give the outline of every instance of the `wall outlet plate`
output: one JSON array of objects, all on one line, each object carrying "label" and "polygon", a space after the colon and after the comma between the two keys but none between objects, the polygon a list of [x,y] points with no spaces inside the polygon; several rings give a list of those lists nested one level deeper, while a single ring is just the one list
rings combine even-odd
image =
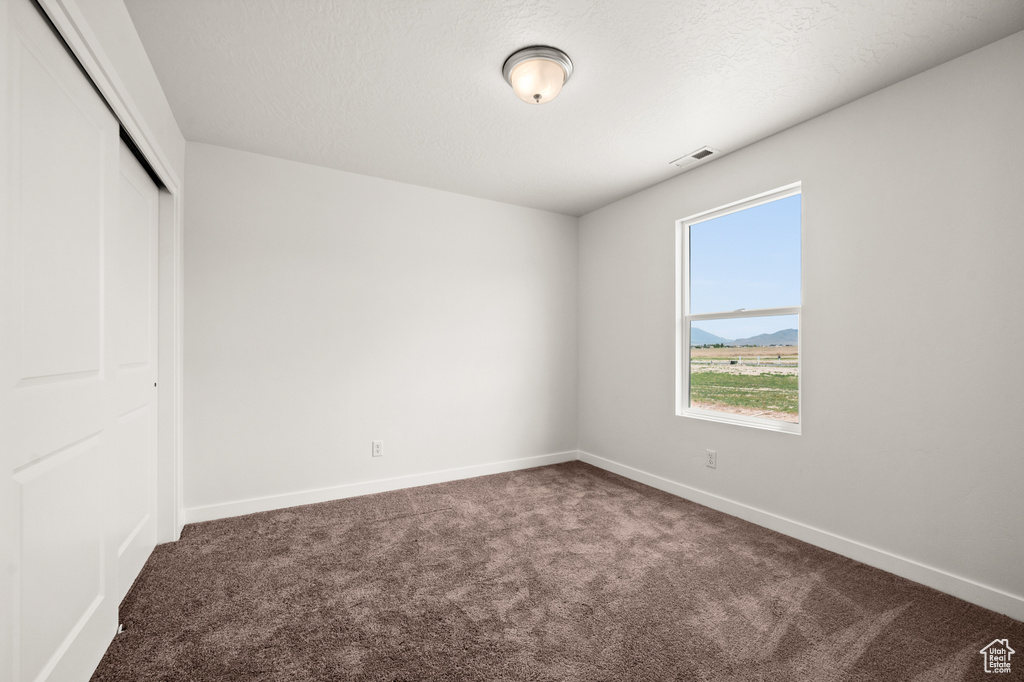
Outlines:
[{"label": "wall outlet plate", "polygon": [[706,452],[706,466],[710,468],[717,468],[717,450],[707,449]]},{"label": "wall outlet plate", "polygon": [[383,441],[372,441],[372,457],[383,457]]}]

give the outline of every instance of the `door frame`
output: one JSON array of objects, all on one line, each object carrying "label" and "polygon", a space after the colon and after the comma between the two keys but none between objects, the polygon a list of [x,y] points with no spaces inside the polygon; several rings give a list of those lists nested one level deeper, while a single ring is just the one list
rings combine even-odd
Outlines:
[{"label": "door frame", "polygon": [[183,472],[183,186],[166,154],[87,22],[75,0],[35,0],[55,27],[97,89],[165,187],[160,189],[158,251],[158,396],[157,493],[157,543],[175,541],[179,538],[185,521],[182,484]]}]

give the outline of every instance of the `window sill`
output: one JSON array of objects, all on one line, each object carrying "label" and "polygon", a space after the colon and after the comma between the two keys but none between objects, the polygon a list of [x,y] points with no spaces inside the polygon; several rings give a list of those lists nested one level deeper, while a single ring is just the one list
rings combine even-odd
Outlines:
[{"label": "window sill", "polygon": [[801,431],[801,424],[784,422],[772,419],[766,419],[743,415],[725,413],[690,407],[685,407],[677,416],[704,420],[784,433],[800,435]]}]

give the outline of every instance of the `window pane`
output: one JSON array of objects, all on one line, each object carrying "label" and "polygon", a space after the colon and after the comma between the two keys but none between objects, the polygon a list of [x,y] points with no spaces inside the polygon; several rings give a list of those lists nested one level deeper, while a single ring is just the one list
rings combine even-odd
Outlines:
[{"label": "window pane", "polygon": [[800,261],[801,198],[798,194],[692,225],[689,229],[690,261],[690,313],[695,314],[761,308],[796,306],[801,305]]},{"label": "window pane", "polygon": [[690,326],[690,406],[719,412],[799,423],[798,315],[785,315],[692,322]]}]

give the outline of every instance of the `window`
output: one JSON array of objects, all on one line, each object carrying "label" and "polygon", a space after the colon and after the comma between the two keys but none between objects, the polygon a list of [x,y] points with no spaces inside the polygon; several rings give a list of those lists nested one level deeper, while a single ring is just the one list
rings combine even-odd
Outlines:
[{"label": "window", "polygon": [[677,415],[794,433],[800,433],[801,187],[798,183],[677,221],[678,262],[677,267]]}]

